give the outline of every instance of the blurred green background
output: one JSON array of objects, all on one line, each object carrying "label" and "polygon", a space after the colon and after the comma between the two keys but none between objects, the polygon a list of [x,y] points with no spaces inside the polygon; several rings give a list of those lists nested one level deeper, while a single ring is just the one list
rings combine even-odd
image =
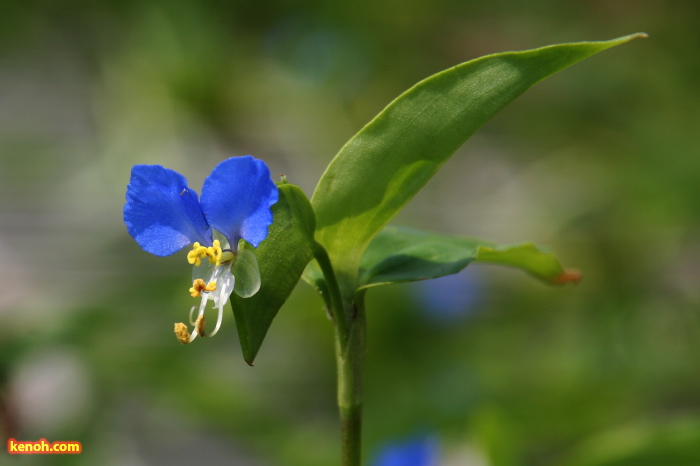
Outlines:
[{"label": "blurred green background", "polygon": [[700,3],[681,0],[479,2],[450,0],[265,2],[89,0],[43,1],[4,0],[0,17],[0,344],[1,417],[4,430],[19,440],[81,440],[85,452],[78,457],[0,457],[1,464],[153,465],[204,464],[323,466],[339,462],[331,328],[319,297],[301,283],[275,321],[253,368],[243,362],[230,311],[218,336],[181,347],[172,333],[173,322],[186,321],[190,270],[183,253],[165,259],[145,254],[127,234],[120,216],[131,165],[159,163],[185,174],[195,191],[217,162],[233,155],[255,154],[310,195],[324,168],[344,142],[403,90],[430,74],[483,54],[582,40],[603,40],[643,30],[652,36],[595,56],[537,85],[478,132],[395,220],[394,224],[481,237],[506,244],[529,240],[554,248],[564,263],[584,270],[585,280],[576,287],[551,288],[513,270],[478,265],[448,280],[381,288],[368,292],[365,453],[369,461],[386,443],[425,434],[438,438],[442,465],[547,466],[700,465],[700,186],[698,58]]}]

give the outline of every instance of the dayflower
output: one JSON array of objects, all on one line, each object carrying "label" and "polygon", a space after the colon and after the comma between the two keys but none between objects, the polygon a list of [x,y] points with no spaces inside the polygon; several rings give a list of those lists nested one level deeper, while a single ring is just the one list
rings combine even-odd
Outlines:
[{"label": "dayflower", "polygon": [[372,463],[375,466],[434,466],[438,464],[440,456],[437,439],[432,436],[420,436],[393,443],[385,444],[375,457]]},{"label": "dayflower", "polygon": [[[189,291],[192,297],[201,298],[196,319],[193,315],[196,305],[190,309],[190,324],[195,327],[191,335],[184,323],[175,323],[175,332],[181,343],[189,343],[198,336],[213,336],[220,328],[224,306],[233,291],[244,298],[254,295],[260,287],[260,276],[257,261],[251,249],[239,248],[240,239],[255,247],[266,238],[272,219],[271,206],[278,201],[278,190],[265,163],[251,156],[231,157],[217,165],[204,182],[200,201],[196,192],[188,187],[185,176],[159,165],[137,165],[132,168],[130,182],[127,188],[124,220],[129,233],[145,251],[158,256],[168,256],[188,246],[192,247],[187,256],[188,262],[193,265],[193,283]],[[204,314],[209,300],[218,311],[217,324],[212,332],[205,333]]]}]

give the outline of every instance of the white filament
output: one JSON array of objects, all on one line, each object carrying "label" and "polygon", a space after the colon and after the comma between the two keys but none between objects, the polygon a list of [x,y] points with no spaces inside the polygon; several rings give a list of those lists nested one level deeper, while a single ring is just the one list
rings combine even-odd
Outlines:
[{"label": "white filament", "polygon": [[190,310],[189,317],[190,324],[194,326],[194,330],[190,336],[189,342],[192,342],[199,334],[199,329],[196,323],[199,318],[204,315],[209,300],[214,301],[214,307],[218,310],[217,321],[214,330],[210,333],[200,335],[203,337],[212,337],[217,333],[221,325],[223,318],[224,306],[228,300],[233,290],[235,282],[235,278],[231,272],[231,264],[227,263],[215,268],[210,278],[206,283],[212,283],[216,284],[216,290],[209,292],[203,291],[201,295],[201,300],[196,318],[193,318],[193,312],[197,306],[193,306]]}]

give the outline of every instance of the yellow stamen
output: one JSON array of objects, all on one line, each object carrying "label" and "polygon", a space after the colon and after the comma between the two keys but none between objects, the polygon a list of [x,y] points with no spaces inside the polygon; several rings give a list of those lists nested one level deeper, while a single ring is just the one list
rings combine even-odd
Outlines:
[{"label": "yellow stamen", "polygon": [[208,248],[208,252],[209,258],[210,263],[215,264],[218,266],[220,265],[220,260],[222,253],[222,249],[219,240],[214,240],[212,247]]},{"label": "yellow stamen", "polygon": [[191,296],[195,298],[200,297],[202,292],[210,292],[216,290],[216,282],[213,281],[208,284],[205,283],[203,279],[199,279],[194,280],[193,285],[189,290]]},{"label": "yellow stamen", "polygon": [[178,339],[182,344],[186,344],[190,342],[190,334],[188,330],[187,331],[187,326],[183,323],[174,323],[174,331]]},{"label": "yellow stamen", "polygon": [[210,262],[215,264],[218,268],[223,263],[231,260],[235,257],[232,252],[227,250],[226,251],[222,250],[221,245],[219,240],[214,240],[213,245],[210,249]]},{"label": "yellow stamen", "polygon": [[201,265],[201,258],[207,257],[209,254],[209,248],[202,246],[197,241],[193,245],[193,249],[189,252],[187,258],[189,263],[197,266]]},{"label": "yellow stamen", "polygon": [[208,257],[209,262],[218,266],[233,259],[235,256],[231,251],[225,250],[227,251],[222,250],[220,240],[213,240],[213,246],[209,247],[201,246],[201,244],[196,241],[193,245],[192,250],[188,252],[187,258],[189,263],[196,266],[201,266],[201,259]]},{"label": "yellow stamen", "polygon": [[234,259],[236,255],[232,252],[228,250],[225,251],[222,251],[217,260],[217,261],[216,265],[219,266],[224,263],[228,262]]},{"label": "yellow stamen", "polygon": [[198,332],[198,333],[201,337],[205,337],[205,322],[204,315],[200,315],[195,322],[195,328]]}]

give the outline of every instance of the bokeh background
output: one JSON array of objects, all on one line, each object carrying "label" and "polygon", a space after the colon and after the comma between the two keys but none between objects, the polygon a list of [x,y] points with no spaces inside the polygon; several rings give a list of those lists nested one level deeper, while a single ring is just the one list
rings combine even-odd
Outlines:
[{"label": "bokeh background", "polygon": [[380,464],[384,449],[416,439],[429,439],[442,465],[503,466],[700,465],[700,186],[698,58],[700,3],[682,0],[558,1],[387,0],[226,2],[210,0],[66,0],[61,2],[4,0],[0,20],[0,415],[4,431],[21,440],[80,440],[85,452],[78,457],[10,457],[0,452],[1,464],[152,465],[207,464],[321,466],[338,463],[338,441],[331,328],[318,297],[301,283],[276,319],[253,368],[243,362],[231,312],[217,337],[179,346],[172,332],[173,322],[187,320],[190,269],[183,254],[161,259],[143,252],[125,231],[121,213],[131,165],[138,163],[161,164],[185,174],[195,191],[218,161],[233,155],[255,154],[310,195],[324,168],[343,143],[398,94],[426,76],[479,55],[580,40],[603,40],[643,30],[652,36],[594,56],[536,86],[477,132],[393,223],[511,243],[529,240],[554,248],[565,264],[585,271],[584,281],[576,287],[551,288],[517,271],[478,265],[448,279],[375,289],[368,292],[365,453],[369,464]]}]

